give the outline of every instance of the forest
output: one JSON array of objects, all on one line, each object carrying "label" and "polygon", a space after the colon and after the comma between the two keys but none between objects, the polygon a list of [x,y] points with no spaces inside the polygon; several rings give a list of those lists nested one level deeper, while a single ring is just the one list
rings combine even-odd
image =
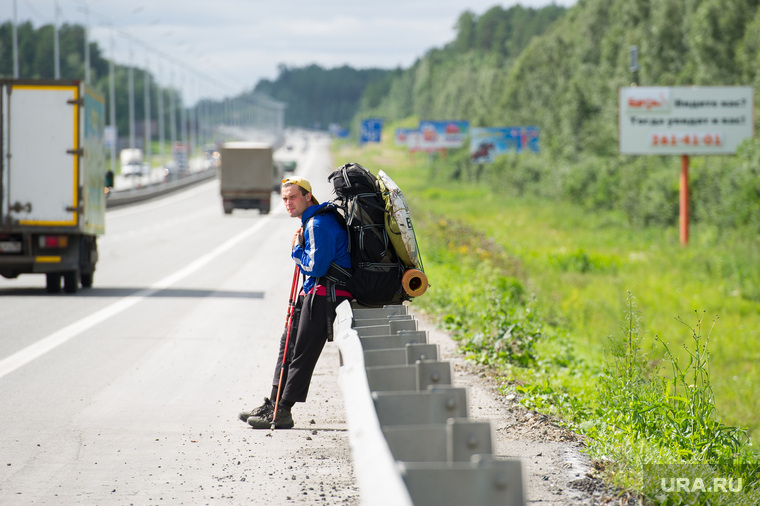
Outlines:
[{"label": "forest", "polygon": [[[496,7],[479,16],[466,12],[458,19],[456,39],[444,47],[430,50],[410,68],[391,78],[384,99],[365,96],[358,117],[377,117],[413,128],[418,120],[469,120],[471,126],[537,125],[542,135],[540,156],[507,156],[479,171],[469,162],[466,150],[448,157],[449,177],[481,177],[499,181],[506,194],[526,194],[578,203],[590,210],[619,210],[634,227],[677,225],[680,158],[664,156],[623,156],[618,153],[618,89],[636,82],[640,86],[754,86],[756,97],[760,75],[760,16],[756,0],[583,0],[563,14],[553,6],[533,11],[516,7],[506,10]],[[741,227],[760,232],[760,147],[754,139],[741,146],[738,155],[691,157],[691,197],[693,222],[709,225],[719,231]],[[503,44],[486,44],[490,33],[508,33],[506,45],[514,50],[506,51]],[[640,69],[636,77],[630,71],[630,47],[638,47]],[[523,35],[513,27],[534,27],[530,36]],[[557,19],[547,26],[537,20]]]}]

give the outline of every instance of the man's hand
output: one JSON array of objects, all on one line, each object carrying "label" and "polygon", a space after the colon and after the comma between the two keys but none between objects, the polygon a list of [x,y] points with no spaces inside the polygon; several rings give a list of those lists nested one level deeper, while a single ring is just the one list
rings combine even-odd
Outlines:
[{"label": "man's hand", "polygon": [[292,248],[295,248],[296,244],[303,246],[304,244],[303,228],[301,226],[296,232],[293,238],[292,243]]}]

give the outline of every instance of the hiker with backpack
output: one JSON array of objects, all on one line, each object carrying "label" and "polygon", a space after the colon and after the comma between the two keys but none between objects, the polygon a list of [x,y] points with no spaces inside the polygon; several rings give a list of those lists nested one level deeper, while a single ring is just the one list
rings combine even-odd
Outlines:
[{"label": "hiker with backpack", "polygon": [[328,202],[320,204],[311,192],[311,184],[305,178],[295,176],[282,180],[281,194],[287,212],[292,217],[301,219],[301,226],[293,237],[291,256],[304,277],[303,287],[299,294],[285,330],[281,338],[278,359],[275,369],[271,393],[258,408],[240,413],[239,418],[255,429],[271,428],[288,429],[294,426],[291,409],[296,402],[305,402],[315,366],[326,342],[332,338],[332,325],[337,305],[354,297],[332,274],[337,270],[350,274],[351,260],[348,250],[349,236],[345,227]]}]

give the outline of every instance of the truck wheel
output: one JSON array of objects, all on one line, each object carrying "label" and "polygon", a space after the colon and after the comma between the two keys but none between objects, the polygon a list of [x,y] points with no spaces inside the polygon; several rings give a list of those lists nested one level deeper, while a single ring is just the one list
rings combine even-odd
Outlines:
[{"label": "truck wheel", "polygon": [[63,273],[64,287],[64,291],[67,293],[77,293],[79,286],[79,271],[68,271]]},{"label": "truck wheel", "polygon": [[265,208],[260,208],[260,214],[264,215],[269,214],[270,210],[271,209]]},{"label": "truck wheel", "polygon": [[93,281],[94,273],[82,273],[80,277],[80,280],[83,288],[91,288],[93,284]]},{"label": "truck wheel", "polygon": [[46,273],[46,291],[49,293],[59,293],[61,290],[61,273]]},{"label": "truck wheel", "polygon": [[95,237],[83,237],[80,248],[80,256],[79,277],[83,288],[89,288],[92,286],[95,267],[98,258],[97,241]]}]

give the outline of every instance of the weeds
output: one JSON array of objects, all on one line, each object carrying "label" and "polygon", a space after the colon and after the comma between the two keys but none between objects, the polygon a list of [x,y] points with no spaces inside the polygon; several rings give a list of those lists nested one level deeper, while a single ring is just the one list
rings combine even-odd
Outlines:
[{"label": "weeds", "polygon": [[[624,321],[622,342],[614,343],[601,386],[603,393],[595,422],[582,424],[581,428],[592,440],[590,452],[596,455],[615,456],[622,446],[632,450],[626,460],[633,465],[616,471],[627,475],[629,485],[642,486],[638,479],[637,465],[681,466],[680,469],[707,469],[714,474],[735,477],[742,480],[746,494],[757,494],[760,489],[758,478],[760,460],[751,450],[750,442],[744,429],[723,425],[717,415],[709,368],[709,342],[717,317],[706,336],[702,333],[703,321],[698,315],[694,328],[678,318],[691,332],[692,346],[683,345],[688,360],[684,366],[664,340],[656,335],[654,339],[664,350],[663,362],[669,370],[665,378],[659,375],[659,371],[642,351],[642,338],[634,298],[628,293],[628,313]],[[677,496],[677,501],[686,500],[693,504],[724,504],[716,501],[718,497],[709,494],[704,496]]]},{"label": "weeds", "polygon": [[534,364],[536,359],[535,346],[542,334],[542,324],[535,311],[535,298],[524,301],[523,287],[516,280],[500,279],[501,287],[491,286],[486,303],[479,315],[480,324],[483,330],[475,334],[462,344],[462,349],[479,363],[490,365],[509,363],[524,367],[528,367]]},{"label": "weeds", "polygon": [[666,414],[667,430],[675,436],[675,441],[678,445],[678,453],[686,460],[730,462],[744,444],[748,443],[746,432],[738,428],[723,426],[717,419],[713,389],[710,381],[709,364],[709,348],[710,334],[718,319],[713,320],[713,326],[706,336],[702,336],[702,319],[698,317],[696,326],[692,327],[678,317],[677,319],[692,332],[693,348],[683,345],[688,357],[688,362],[683,368],[668,346],[658,335],[654,338],[664,347],[666,359],[670,364],[672,379],[662,382],[666,402],[662,404]]}]

